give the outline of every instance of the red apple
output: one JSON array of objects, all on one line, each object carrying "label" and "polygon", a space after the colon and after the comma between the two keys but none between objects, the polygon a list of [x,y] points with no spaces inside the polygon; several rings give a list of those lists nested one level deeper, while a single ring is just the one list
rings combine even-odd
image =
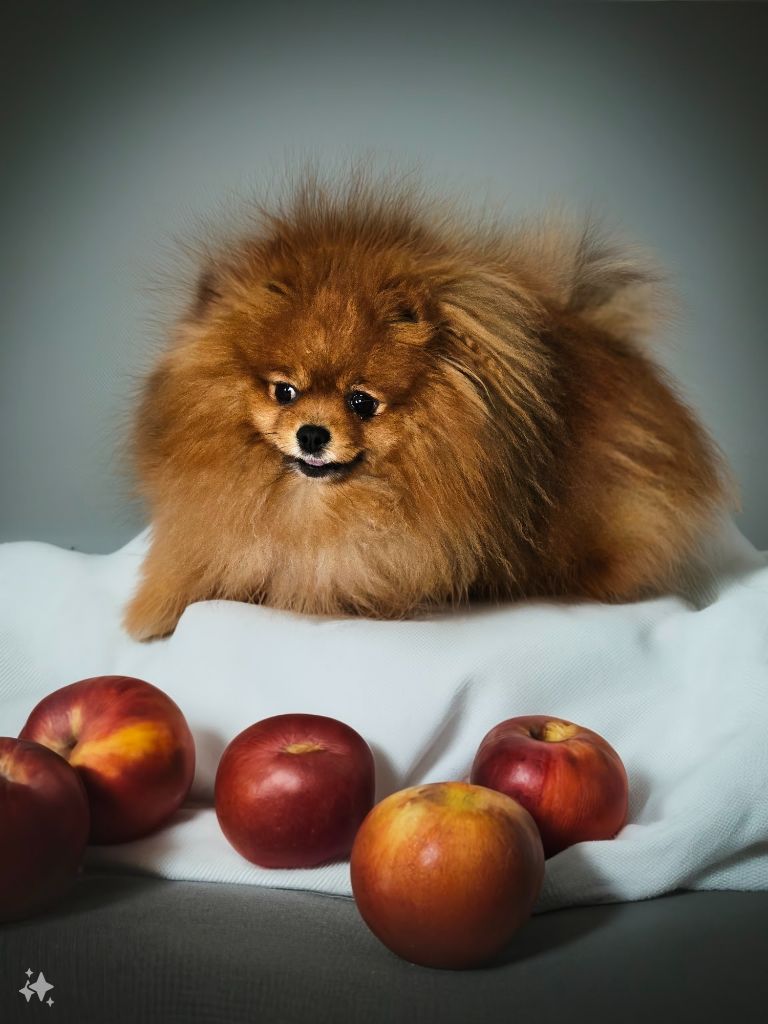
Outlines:
[{"label": "red apple", "polygon": [[90,843],[102,844],[124,842],[144,836],[161,826],[179,807],[187,795],[194,776],[195,756],[194,741],[181,710],[164,692],[146,681],[126,676],[99,676],[72,683],[49,694],[33,709],[19,737],[34,740],[61,754],[78,771],[88,794],[91,813]]},{"label": "red apple", "polygon": [[424,966],[456,969],[476,966],[499,952],[531,913],[544,879],[544,858],[540,837],[531,816],[517,802],[492,790],[461,782],[444,782],[412,787],[396,792],[376,805],[359,828],[351,854],[351,884],[360,914],[373,932],[389,949],[405,959]]},{"label": "red apple", "polygon": [[234,738],[223,753],[215,779],[215,806],[220,826],[228,841],[243,857],[256,864],[273,868],[304,867],[347,856],[359,825],[374,802],[374,759],[366,741],[351,727],[330,717],[295,713],[274,716],[255,723]]},{"label": "red apple", "polygon": [[63,758],[37,743],[2,737],[0,741],[0,923],[34,914],[65,893],[75,880],[87,842],[89,827],[89,811],[86,793],[78,776]]},{"label": "red apple", "polygon": [[496,725],[484,738],[474,759],[469,781],[500,791],[519,801],[530,813],[539,827],[547,858],[580,841],[612,839],[626,822],[628,802],[628,780],[621,758],[609,743],[597,733],[566,720],[540,715],[511,718]]}]

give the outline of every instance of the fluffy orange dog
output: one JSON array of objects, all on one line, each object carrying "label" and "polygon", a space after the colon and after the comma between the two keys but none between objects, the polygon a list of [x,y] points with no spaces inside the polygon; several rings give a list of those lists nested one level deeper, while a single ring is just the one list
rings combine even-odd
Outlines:
[{"label": "fluffy orange dog", "polygon": [[211,598],[257,601],[295,612],[403,617],[432,606],[540,595],[574,595],[615,603],[675,590],[680,571],[720,513],[738,502],[724,458],[638,341],[657,321],[656,275],[587,228],[576,232],[547,222],[517,229],[473,218],[429,197],[422,188],[355,170],[337,187],[306,171],[273,208],[257,207],[254,227],[211,254],[170,347],[148,379],[136,417],[133,460],[151,513],[151,544],[138,590],[124,614],[127,631],[140,640],[171,632],[188,603]]}]

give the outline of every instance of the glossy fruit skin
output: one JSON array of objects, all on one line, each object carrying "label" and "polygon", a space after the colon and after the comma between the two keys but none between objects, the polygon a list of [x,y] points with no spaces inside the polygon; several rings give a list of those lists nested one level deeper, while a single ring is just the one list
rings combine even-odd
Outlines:
[{"label": "glossy fruit skin", "polygon": [[602,736],[577,724],[551,716],[537,715],[512,718],[498,724],[482,740],[471,769],[470,781],[502,792],[519,801],[530,813],[538,825],[547,858],[578,842],[614,838],[626,822],[628,809],[628,779],[621,757]]},{"label": "glossy fruit skin", "polygon": [[222,755],[215,780],[215,807],[221,829],[232,846],[246,859],[265,868],[307,867],[348,856],[359,825],[374,803],[375,769],[372,751],[359,733],[344,723],[329,717],[310,714],[292,713],[269,717],[250,726],[233,739]]},{"label": "glossy fruit skin", "polygon": [[41,743],[65,757],[81,777],[88,796],[91,813],[91,844],[113,844],[137,839],[160,828],[182,804],[192,784],[195,767],[195,743],[182,711],[168,695],[152,684],[132,676],[97,676],[71,683],[49,694],[33,709],[19,736]]},{"label": "glossy fruit skin", "polygon": [[90,822],[87,795],[79,777],[63,758],[40,744],[8,737],[0,737],[0,923],[20,919],[42,911],[66,893],[75,881],[87,842]]},{"label": "glossy fruit skin", "polygon": [[379,940],[398,956],[421,966],[463,970],[483,963],[498,953],[530,915],[538,897],[544,876],[544,855],[538,831],[530,815],[514,800],[488,789],[462,782],[442,782],[407,788],[390,795],[375,806],[361,826],[353,846],[350,865],[353,892],[361,916]]}]

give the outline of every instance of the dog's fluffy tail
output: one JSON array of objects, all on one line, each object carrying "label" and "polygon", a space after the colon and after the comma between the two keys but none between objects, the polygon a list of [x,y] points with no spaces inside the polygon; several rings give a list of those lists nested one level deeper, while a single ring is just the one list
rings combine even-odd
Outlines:
[{"label": "dog's fluffy tail", "polygon": [[664,275],[650,253],[641,247],[626,242],[607,231],[595,216],[590,215],[580,220],[560,210],[522,223],[515,235],[515,251],[521,267],[534,281],[540,294],[545,295],[567,313],[576,315],[615,336],[637,340],[644,340],[679,322],[679,304]]}]

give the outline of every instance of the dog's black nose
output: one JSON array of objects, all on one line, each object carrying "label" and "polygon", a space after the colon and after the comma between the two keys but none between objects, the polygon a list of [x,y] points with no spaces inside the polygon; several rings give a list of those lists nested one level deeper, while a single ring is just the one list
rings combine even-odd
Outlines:
[{"label": "dog's black nose", "polygon": [[300,449],[305,453],[311,455],[317,454],[330,440],[331,434],[325,427],[311,424],[305,424],[298,429],[296,435]]}]

